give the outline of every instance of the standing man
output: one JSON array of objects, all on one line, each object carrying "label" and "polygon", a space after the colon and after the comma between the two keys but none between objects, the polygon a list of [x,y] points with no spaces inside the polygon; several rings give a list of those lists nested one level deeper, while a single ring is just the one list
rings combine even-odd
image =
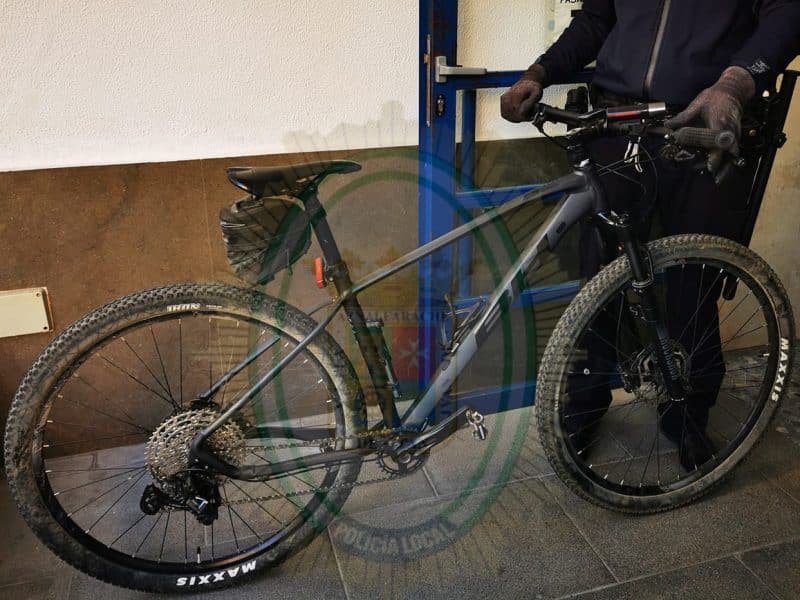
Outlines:
[{"label": "standing man", "polygon": [[[672,129],[692,125],[740,133],[742,114],[747,103],[773,85],[776,78],[800,51],[800,0],[665,0],[644,2],[640,0],[586,0],[568,28],[501,98],[502,117],[513,122],[528,121],[549,82],[566,80],[593,61],[597,61],[590,92],[595,107],[608,107],[654,101],[687,108],[665,124]],[[718,186],[715,177],[723,162],[722,152],[711,152],[704,173],[659,159],[653,168],[640,175],[632,169],[626,175],[639,179],[636,183],[612,177],[604,181],[613,210],[631,213],[641,227],[648,228],[653,207],[642,201],[642,185],[655,197],[664,234],[705,233],[741,240],[753,169],[740,169]],[[667,318],[673,338],[702,359],[693,361],[692,372],[704,372],[702,386],[695,380],[682,414],[659,407],[659,424],[664,434],[679,445],[680,463],[689,471],[704,463],[715,451],[706,433],[709,409],[715,402],[724,374],[716,301],[722,288],[708,289],[697,272],[689,287],[703,294],[684,292],[681,298],[670,298]],[[598,416],[611,402],[610,384],[593,376],[582,381],[582,388],[571,387],[567,426],[578,453],[588,449],[597,433]],[[581,269],[583,277],[591,277],[613,257],[594,229],[585,224],[581,232]],[[601,165],[621,160],[628,142],[618,140],[599,140],[590,147],[592,159]],[[586,372],[600,372],[609,347],[595,340],[586,340]],[[711,334],[701,341],[702,348],[693,348],[695,341],[681,337],[688,319],[710,324]],[[599,322],[594,327],[614,339],[615,323]],[[697,297],[709,298],[697,307]],[[591,420],[577,415],[594,414]]]}]

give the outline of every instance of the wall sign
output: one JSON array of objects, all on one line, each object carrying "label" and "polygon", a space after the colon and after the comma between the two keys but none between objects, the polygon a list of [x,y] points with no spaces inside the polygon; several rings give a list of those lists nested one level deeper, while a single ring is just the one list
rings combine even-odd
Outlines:
[{"label": "wall sign", "polygon": [[574,13],[582,9],[583,0],[553,0],[552,8],[553,12],[553,17],[551,22],[552,28],[550,43],[555,42],[572,20]]}]

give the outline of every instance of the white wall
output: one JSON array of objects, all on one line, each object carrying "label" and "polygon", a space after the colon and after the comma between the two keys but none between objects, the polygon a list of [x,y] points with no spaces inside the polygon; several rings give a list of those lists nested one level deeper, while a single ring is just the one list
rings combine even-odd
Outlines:
[{"label": "white wall", "polygon": [[[338,0],[331,2],[305,0],[0,0],[0,66],[0,171],[67,166],[175,160],[193,158],[417,144],[418,2],[414,0]],[[540,53],[549,34],[552,0],[461,0],[460,62],[494,68],[523,68]],[[497,118],[497,94],[489,94],[481,109],[480,139],[530,134],[530,129],[505,125]]]}]

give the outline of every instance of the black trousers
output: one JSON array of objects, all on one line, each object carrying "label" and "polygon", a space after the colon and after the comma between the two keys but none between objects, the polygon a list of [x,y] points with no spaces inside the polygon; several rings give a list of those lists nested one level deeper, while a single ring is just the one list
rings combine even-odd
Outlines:
[{"label": "black trousers", "polygon": [[[659,236],[690,233],[706,233],[741,241],[747,217],[747,204],[755,167],[736,168],[722,185],[718,187],[709,173],[701,173],[687,164],[663,160],[658,157],[657,146],[645,145],[656,163],[642,165],[643,174],[630,165],[620,172],[630,180],[611,174],[602,177],[612,210],[630,214],[644,240],[651,236],[654,222],[660,224]],[[711,269],[688,266],[683,269],[670,269],[667,278],[666,319],[671,339],[679,342],[692,357],[689,378],[692,391],[685,407],[691,421],[699,428],[705,428],[710,407],[714,404],[725,372],[722,359],[717,305],[724,279]],[[598,316],[582,343],[585,358],[574,365],[568,386],[569,402],[565,409],[567,428],[571,433],[589,427],[600,420],[611,402],[610,376],[626,349],[621,338],[626,331],[624,320],[632,318],[620,299],[614,302]],[[612,241],[603,239],[596,227],[586,222],[581,228],[580,245],[580,264],[582,277],[590,278],[617,255]],[[623,159],[628,142],[619,138],[596,141],[590,148],[590,154],[597,165],[607,165]],[[641,160],[646,163],[650,158],[642,151]]]}]

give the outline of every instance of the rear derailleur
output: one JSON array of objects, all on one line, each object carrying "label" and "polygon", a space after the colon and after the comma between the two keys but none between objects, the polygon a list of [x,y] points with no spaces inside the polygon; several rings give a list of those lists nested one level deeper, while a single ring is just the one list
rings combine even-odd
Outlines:
[{"label": "rear derailleur", "polygon": [[202,525],[210,525],[217,519],[219,507],[222,503],[218,485],[215,479],[203,471],[186,471],[164,481],[147,485],[140,500],[140,508],[145,514],[154,515],[165,508],[183,510],[187,510],[193,514]]}]

